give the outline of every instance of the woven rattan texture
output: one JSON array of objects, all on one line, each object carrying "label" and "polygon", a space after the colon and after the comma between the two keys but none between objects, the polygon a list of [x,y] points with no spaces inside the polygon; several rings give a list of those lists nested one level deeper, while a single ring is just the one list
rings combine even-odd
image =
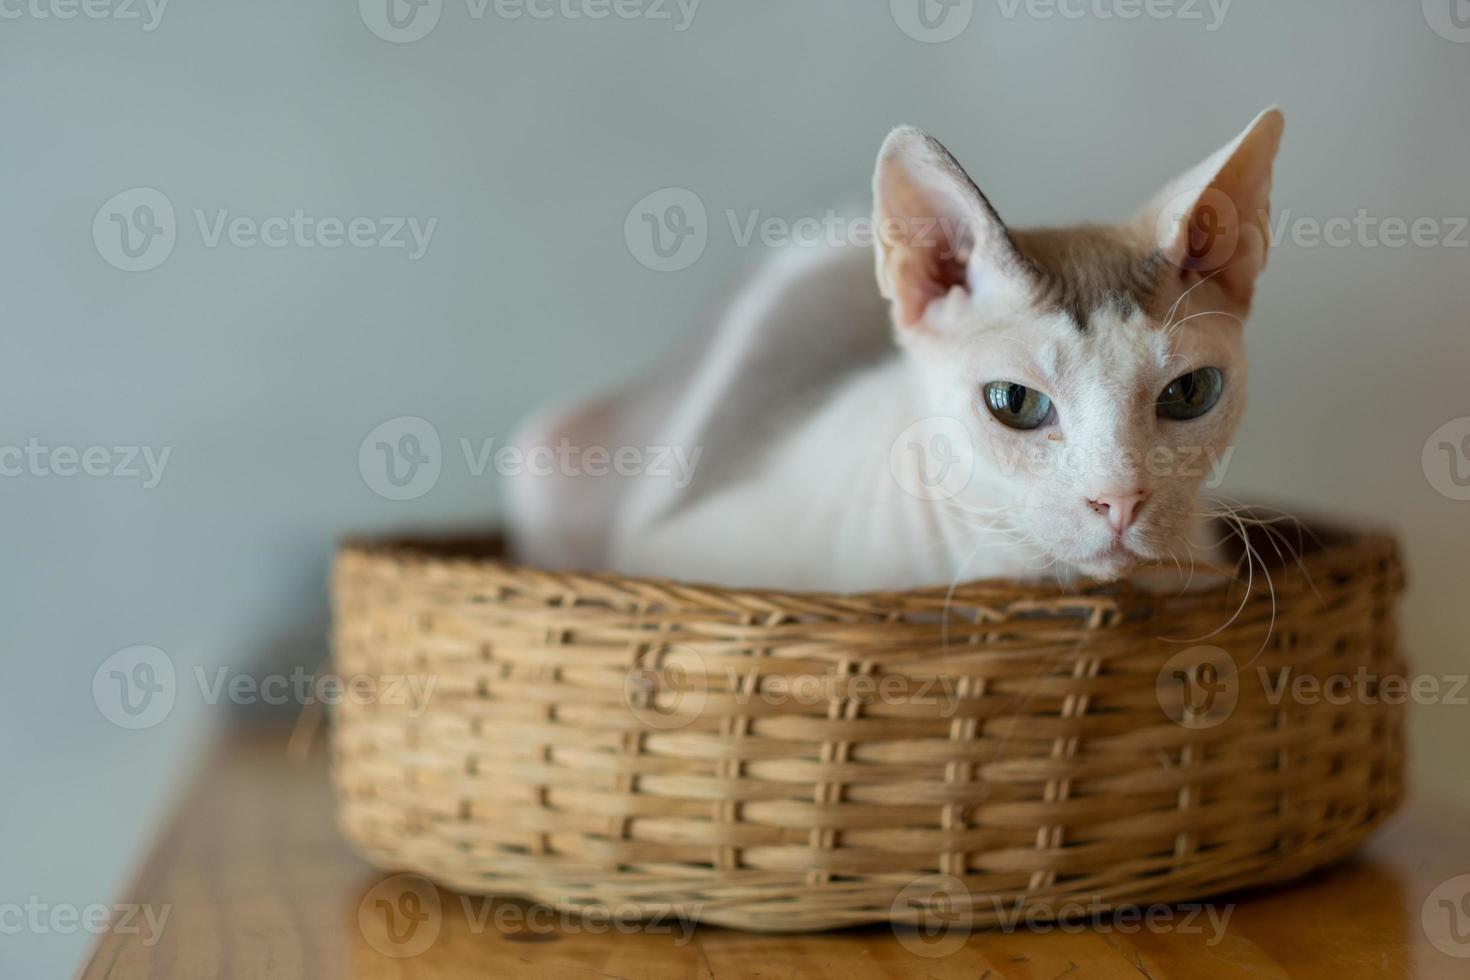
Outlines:
[{"label": "woven rattan texture", "polygon": [[[362,543],[344,547],[334,568],[335,670],[373,695],[347,698],[333,714],[334,769],[343,829],[359,850],[385,869],[419,872],[460,891],[516,894],[568,908],[593,904],[650,915],[672,913],[745,929],[804,930],[925,916],[937,887],[981,926],[1023,907],[1045,919],[1071,901],[1107,906],[1184,900],[1294,876],[1349,853],[1399,801],[1402,770],[1401,708],[1375,695],[1375,680],[1402,674],[1394,615],[1402,575],[1391,538],[1358,534],[1271,570],[1272,588],[1239,584],[1174,597],[1100,586],[1077,591],[989,582],[944,589],[853,596],[742,591],[595,575],[551,574],[496,561],[477,550]],[[1295,678],[1356,678],[1352,696],[1314,699],[1289,693]]]}]

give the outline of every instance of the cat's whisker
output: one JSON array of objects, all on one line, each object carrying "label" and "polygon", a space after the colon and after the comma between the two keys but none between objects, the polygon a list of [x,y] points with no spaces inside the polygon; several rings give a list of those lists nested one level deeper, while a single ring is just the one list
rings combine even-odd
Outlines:
[{"label": "cat's whisker", "polygon": [[1233,314],[1224,311],[1212,310],[1207,311],[1201,311],[1182,318],[1174,323],[1170,329],[1175,329],[1182,324],[1199,317],[1215,315],[1222,316],[1235,321],[1240,324],[1244,323],[1243,319]]},{"label": "cat's whisker", "polygon": [[1190,564],[1188,576],[1182,589],[1181,594],[1188,592],[1192,583],[1196,570],[1196,561],[1195,550],[1189,538],[1188,534],[1181,534],[1181,539],[1185,547]]},{"label": "cat's whisker", "polygon": [[[1281,545],[1285,544],[1292,560],[1315,595],[1321,599],[1321,594],[1305,565],[1302,556],[1305,549],[1302,537],[1307,534],[1319,548],[1323,545],[1319,537],[1293,515],[1279,509],[1251,506],[1222,495],[1215,495],[1206,501],[1223,505],[1222,509],[1209,513],[1204,516],[1223,517],[1227,513],[1244,526],[1258,527],[1267,535],[1283,564],[1287,564],[1287,556],[1281,552]],[[1289,521],[1298,531],[1298,541],[1294,549],[1281,531],[1273,525]],[[1255,516],[1257,511],[1270,511],[1280,516],[1268,519]]]},{"label": "cat's whisker", "polygon": [[[1254,576],[1254,569],[1251,563],[1247,561],[1247,582],[1241,602],[1230,618],[1210,632],[1199,636],[1179,639],[1170,642],[1189,643],[1198,643],[1216,636],[1234,623],[1246,606],[1252,591]],[[1246,548],[1242,560],[1248,560],[1250,551],[1248,543],[1245,539],[1243,531],[1237,532],[1231,516],[1227,514],[1199,516],[1215,516],[1222,519],[1232,534],[1240,536]],[[1240,560],[1237,562],[1232,572],[1232,579],[1239,581]]]},{"label": "cat's whisker", "polygon": [[1176,299],[1164,317],[1164,331],[1171,336],[1178,324],[1172,320],[1173,316],[1180,304],[1184,302],[1193,291],[1220,274],[1228,270],[1235,263],[1228,263],[1202,277],[1195,283],[1182,292]]},{"label": "cat's whisker", "polygon": [[[1308,536],[1319,548],[1323,544],[1321,540],[1311,528],[1304,524],[1294,515],[1280,509],[1256,505],[1247,505],[1237,500],[1220,495],[1215,495],[1208,501],[1222,503],[1232,512],[1237,514],[1250,525],[1264,527],[1271,525],[1289,522],[1297,529],[1299,537],[1303,535]],[[1256,514],[1271,513],[1278,516],[1267,519]],[[1240,513],[1247,510],[1250,513]]]},{"label": "cat's whisker", "polygon": [[1187,301],[1191,293],[1223,270],[1222,268],[1202,277],[1198,281],[1187,288],[1179,295],[1163,317],[1164,323],[1163,329],[1167,332],[1171,332],[1173,327],[1173,317],[1178,308]]},{"label": "cat's whisker", "polygon": [[1205,636],[1183,642],[1195,642],[1215,636],[1233,624],[1245,609],[1254,593],[1255,567],[1259,563],[1271,602],[1271,613],[1262,645],[1243,667],[1255,662],[1265,650],[1274,631],[1274,625],[1277,614],[1277,603],[1274,585],[1267,563],[1250,541],[1248,532],[1249,522],[1234,510],[1227,509],[1219,512],[1199,515],[1221,519],[1230,532],[1241,541],[1242,555],[1235,568],[1235,577],[1238,582],[1240,563],[1245,562],[1247,575],[1241,602],[1228,620]]}]

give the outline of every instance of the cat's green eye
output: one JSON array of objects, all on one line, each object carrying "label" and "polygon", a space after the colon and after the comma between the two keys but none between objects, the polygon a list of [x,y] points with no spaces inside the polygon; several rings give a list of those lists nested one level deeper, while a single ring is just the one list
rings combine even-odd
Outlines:
[{"label": "cat's green eye", "polygon": [[1048,396],[1034,389],[1010,382],[997,381],[985,384],[983,391],[984,401],[989,411],[997,420],[1010,427],[1022,430],[1037,429],[1052,416],[1052,404]]},{"label": "cat's green eye", "polygon": [[1223,391],[1223,374],[1218,368],[1204,367],[1175,379],[1160,394],[1157,404],[1157,412],[1162,417],[1180,421],[1198,418],[1210,411],[1218,401]]}]

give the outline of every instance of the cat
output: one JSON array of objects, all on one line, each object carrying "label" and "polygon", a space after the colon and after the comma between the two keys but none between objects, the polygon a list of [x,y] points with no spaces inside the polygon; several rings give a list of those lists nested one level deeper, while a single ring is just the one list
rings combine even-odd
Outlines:
[{"label": "cat", "polygon": [[552,569],[595,569],[736,587],[842,591],[907,589],[989,577],[1109,581],[1171,566],[1181,571],[1219,559],[1202,515],[1201,483],[1228,456],[1247,394],[1243,328],[1267,256],[1271,175],[1285,120],[1271,107],[1222,148],[1168,184],[1131,220],[1118,224],[1011,230],[944,145],[915,128],[898,127],[882,143],[874,176],[873,243],[778,253],[717,311],[703,335],[645,379],[604,396],[547,409],[527,422],[513,441],[518,445],[699,450],[693,474],[654,470],[597,476],[576,472],[517,476],[508,487],[510,537],[517,560]]}]

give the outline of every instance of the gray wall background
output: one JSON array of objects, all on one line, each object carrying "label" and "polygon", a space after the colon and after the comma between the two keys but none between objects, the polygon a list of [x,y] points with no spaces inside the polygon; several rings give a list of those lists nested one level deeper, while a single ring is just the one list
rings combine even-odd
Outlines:
[{"label": "gray wall background", "polygon": [[[703,1],[684,31],[671,19],[510,18],[447,0],[427,37],[398,44],[372,34],[356,3],[173,1],[158,20],[51,16],[66,0],[39,0],[0,21],[5,233],[0,236],[0,446],[170,447],[162,480],[25,472],[0,478],[5,803],[0,814],[0,902],[82,906],[114,900],[210,731],[232,713],[207,701],[193,672],[264,675],[323,657],[326,569],[333,540],[346,529],[488,521],[498,506],[493,478],[469,473],[457,440],[504,439],[520,415],[549,396],[596,388],[651,363],[730,276],[760,257],[733,242],[724,211],[792,219],[865,205],[872,156],[889,126],[911,121],[945,139],[1010,221],[1029,223],[1120,217],[1275,101],[1289,120],[1273,201],[1298,219],[1431,217],[1445,223],[1470,213],[1465,173],[1470,154],[1470,35],[1448,18],[1452,4],[1234,1],[1223,14],[1180,0],[1172,16],[1123,19],[1129,0],[1097,0],[1086,7],[961,0],[965,29],[946,43],[921,43],[899,28],[907,3]],[[1276,247],[1250,331],[1253,401],[1228,478],[1231,492],[1377,517],[1401,529],[1413,576],[1403,624],[1418,669],[1440,677],[1464,671],[1470,612],[1470,503],[1448,497],[1450,459],[1425,469],[1421,452],[1437,427],[1470,415],[1469,249],[1451,243],[1333,247],[1286,241]],[[297,208],[314,217],[437,218],[428,253],[415,262],[401,249],[208,246],[194,215],[288,216]],[[709,247],[689,269],[659,274],[636,262],[624,238],[624,218],[643,195],[671,185],[694,190],[710,213]],[[407,414],[430,420],[444,441],[443,470],[433,490],[406,502],[380,497],[358,472],[359,444],[382,421]],[[121,272],[93,241],[93,219],[112,196],[138,186],[160,190],[176,210],[177,243],[151,272]],[[114,652],[145,643],[164,651],[177,676],[173,708],[143,730],[118,727],[94,698],[93,676]],[[1416,785],[1425,793],[1470,801],[1470,710],[1441,704],[1413,710]],[[89,936],[30,929],[0,936],[7,975],[60,975],[80,958]]]}]

